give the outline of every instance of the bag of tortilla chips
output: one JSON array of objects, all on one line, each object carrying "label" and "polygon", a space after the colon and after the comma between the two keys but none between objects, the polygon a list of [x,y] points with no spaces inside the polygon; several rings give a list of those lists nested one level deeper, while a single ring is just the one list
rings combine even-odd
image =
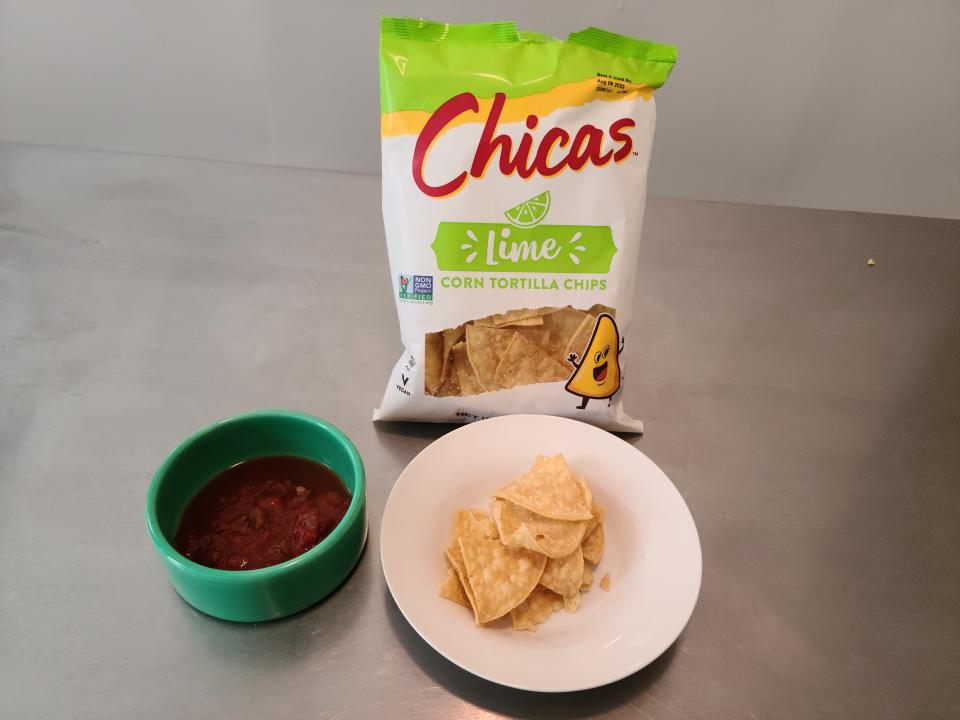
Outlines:
[{"label": "bag of tortilla chips", "polygon": [[380,44],[383,211],[389,260],[404,348],[373,419],[463,422],[509,413],[542,413],[577,418],[613,430],[640,431],[643,425],[623,412],[620,392],[628,366],[627,357],[639,347],[629,328],[655,116],[654,91],[666,82],[676,58],[676,48],[589,28],[572,34],[564,42],[538,33],[519,31],[512,21],[459,26],[404,18],[382,19]]}]

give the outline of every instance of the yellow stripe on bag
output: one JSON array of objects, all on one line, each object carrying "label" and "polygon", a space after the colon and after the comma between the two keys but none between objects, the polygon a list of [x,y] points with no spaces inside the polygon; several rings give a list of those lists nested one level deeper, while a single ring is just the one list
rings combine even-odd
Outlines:
[{"label": "yellow stripe on bag", "polygon": [[[624,93],[597,92],[597,81],[594,77],[582,81],[560,85],[548,91],[521,97],[507,99],[500,119],[501,123],[521,122],[531,115],[543,117],[561,108],[580,106],[595,100],[618,101],[640,98],[647,101],[654,95],[654,89],[645,85],[627,84]],[[419,134],[433,113],[419,110],[405,110],[381,114],[381,137],[390,137]],[[479,99],[479,112],[460,114],[446,126],[445,130],[464,124],[484,122],[489,114],[493,98]]]}]

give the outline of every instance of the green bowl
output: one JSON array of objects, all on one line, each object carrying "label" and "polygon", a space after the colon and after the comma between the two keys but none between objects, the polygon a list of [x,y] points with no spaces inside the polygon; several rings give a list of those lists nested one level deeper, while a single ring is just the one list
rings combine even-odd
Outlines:
[{"label": "green bowl", "polygon": [[[187,602],[204,613],[229,621],[256,622],[279,618],[301,610],[319,601],[342,583],[357,564],[367,537],[364,469],[358,451],[342,431],[321,419],[299,413],[283,411],[260,411],[225,419],[206,427],[181,443],[155,472],[145,503],[148,534],[162,559],[176,591]],[[328,537],[306,552],[281,564],[256,570],[236,571],[213,569],[191,561],[175,550],[171,543],[186,505],[207,481],[238,462],[270,455],[293,455],[323,463],[338,473],[353,496],[343,520]]]}]

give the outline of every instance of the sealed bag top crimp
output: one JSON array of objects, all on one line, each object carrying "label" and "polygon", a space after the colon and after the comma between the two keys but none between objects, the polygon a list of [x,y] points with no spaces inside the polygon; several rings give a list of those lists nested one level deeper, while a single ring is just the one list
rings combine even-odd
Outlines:
[{"label": "sealed bag top crimp", "polygon": [[383,212],[391,275],[405,351],[394,368],[375,419],[462,422],[510,413],[543,413],[578,418],[609,429],[639,431],[643,426],[623,411],[620,389],[630,379],[628,357],[642,348],[629,331],[655,115],[654,91],[665,83],[675,62],[676,48],[590,28],[572,34],[564,41],[517,29],[512,21],[460,26],[405,18],[383,18],[380,45]]}]

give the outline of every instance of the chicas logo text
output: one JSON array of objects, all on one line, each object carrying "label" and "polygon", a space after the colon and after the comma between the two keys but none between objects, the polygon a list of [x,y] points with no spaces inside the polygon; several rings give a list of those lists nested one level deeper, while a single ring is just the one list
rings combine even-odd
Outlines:
[{"label": "chicas logo text", "polygon": [[[440,106],[426,122],[416,141],[412,164],[413,179],[420,190],[429,197],[440,198],[453,194],[462,188],[470,177],[479,178],[484,176],[495,155],[499,154],[497,169],[504,175],[516,174],[525,179],[536,175],[551,177],[567,169],[578,171],[590,164],[601,168],[611,162],[620,162],[629,156],[632,150],[632,139],[626,131],[636,123],[626,116],[615,121],[605,130],[586,123],[572,133],[560,127],[552,127],[543,134],[537,145],[529,132],[524,132],[515,149],[511,137],[497,132],[506,99],[504,93],[497,93],[494,97],[470,166],[442,184],[431,185],[424,178],[424,169],[433,143],[446,128],[464,113],[480,114],[479,100],[472,93],[466,92],[453,97]],[[526,130],[535,130],[539,122],[537,115],[529,114],[525,121]],[[607,138],[612,146],[605,149]]]}]

